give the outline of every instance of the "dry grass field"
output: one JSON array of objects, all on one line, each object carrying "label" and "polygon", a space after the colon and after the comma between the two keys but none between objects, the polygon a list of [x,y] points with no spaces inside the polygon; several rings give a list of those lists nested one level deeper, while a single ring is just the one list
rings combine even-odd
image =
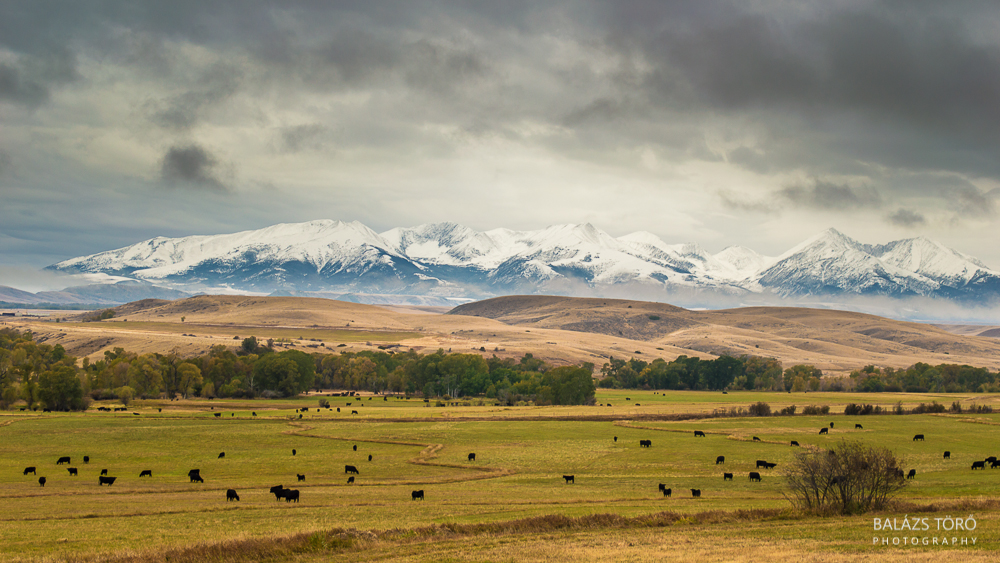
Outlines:
[{"label": "dry grass field", "polygon": [[904,368],[917,363],[958,363],[1000,369],[1000,339],[949,332],[933,325],[898,321],[857,313],[816,309],[760,307],[717,311],[689,311],[664,304],[634,301],[534,296],[506,297],[463,305],[444,315],[432,308],[382,307],[321,299],[282,297],[201,296],[178,301],[144,301],[120,306],[114,319],[98,322],[81,322],[66,314],[67,323],[18,319],[6,322],[33,330],[41,341],[62,344],[72,355],[102,358],[103,351],[118,347],[139,352],[162,352],[174,350],[183,355],[201,354],[218,343],[233,346],[243,337],[270,338],[306,351],[356,350],[391,345],[426,351],[441,349],[517,358],[528,352],[553,364],[591,362],[600,367],[610,356],[672,359],[682,354],[707,358],[723,354],[773,356],[787,365],[810,363],[830,374],[844,374],[869,364]]}]

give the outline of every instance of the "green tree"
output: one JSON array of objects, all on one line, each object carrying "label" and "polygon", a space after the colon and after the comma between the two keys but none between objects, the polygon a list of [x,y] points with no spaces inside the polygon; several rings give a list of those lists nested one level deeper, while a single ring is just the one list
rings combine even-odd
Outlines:
[{"label": "green tree", "polygon": [[194,392],[194,389],[201,386],[203,382],[201,371],[197,366],[189,362],[183,362],[177,366],[178,389],[185,399]]},{"label": "green tree", "polygon": [[73,368],[63,365],[59,365],[50,370],[44,372],[39,376],[38,385],[38,397],[46,407],[56,411],[85,410],[86,404],[83,399],[83,390],[78,376]]}]

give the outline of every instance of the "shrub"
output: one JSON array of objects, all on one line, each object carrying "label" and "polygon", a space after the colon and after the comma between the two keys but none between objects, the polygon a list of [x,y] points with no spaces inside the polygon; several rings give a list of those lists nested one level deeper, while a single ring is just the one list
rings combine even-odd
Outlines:
[{"label": "shrub", "polygon": [[788,499],[802,510],[817,514],[857,514],[884,509],[890,499],[906,485],[901,462],[888,448],[868,445],[861,442],[842,442],[829,451],[798,453],[787,472]]},{"label": "shrub", "polygon": [[950,412],[955,413],[962,413],[963,411],[961,406],[959,402],[955,401],[956,402],[953,402],[949,410]]},{"label": "shrub", "polygon": [[330,408],[330,401],[324,398],[320,398],[318,402],[320,408]]},{"label": "shrub", "polygon": [[770,405],[764,402],[758,402],[751,404],[748,408],[749,414],[752,416],[771,416],[771,409]]},{"label": "shrub", "polygon": [[805,415],[815,415],[828,414],[830,409],[827,405],[820,406],[814,405],[810,405],[803,408],[802,413]]},{"label": "shrub", "polygon": [[790,416],[794,415],[796,411],[796,406],[794,405],[790,405],[781,409],[780,414]]}]

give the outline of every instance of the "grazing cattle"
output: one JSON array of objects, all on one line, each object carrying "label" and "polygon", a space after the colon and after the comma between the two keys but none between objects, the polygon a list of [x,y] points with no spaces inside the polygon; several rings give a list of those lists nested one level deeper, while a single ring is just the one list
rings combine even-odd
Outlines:
[{"label": "grazing cattle", "polygon": [[347,483],[349,484],[353,484],[355,482],[355,478],[354,476],[350,476],[348,479]]},{"label": "grazing cattle", "polygon": [[991,462],[990,467],[991,469],[994,468],[1000,467],[1000,460],[995,461]]},{"label": "grazing cattle", "polygon": [[766,466],[768,462],[765,460],[756,460],[756,468],[761,468]]},{"label": "grazing cattle", "polygon": [[724,481],[732,481],[733,477],[733,473],[724,473]]},{"label": "grazing cattle", "polygon": [[140,478],[145,477],[152,477],[152,473],[151,470],[142,470],[139,475]]},{"label": "grazing cattle", "polygon": [[753,437],[752,441],[755,442],[759,442],[763,441],[758,437],[754,436]]},{"label": "grazing cattle", "polygon": [[765,466],[766,469],[773,469],[778,464],[774,463],[766,463]]},{"label": "grazing cattle", "polygon": [[356,453],[357,449],[357,445],[354,445],[353,447],[353,451],[355,451]]},{"label": "grazing cattle", "polygon": [[23,475],[27,475],[29,473],[36,475],[36,467],[32,466],[30,467],[26,467],[23,472]]},{"label": "grazing cattle", "polygon": [[292,451],[292,455],[295,456],[297,452],[296,449],[293,449]]},{"label": "grazing cattle", "polygon": [[696,430],[694,432],[694,436],[697,437],[705,437],[704,431]]},{"label": "grazing cattle", "polygon": [[914,436],[913,441],[924,441],[924,435],[922,434],[918,434]]},{"label": "grazing cattle", "polygon": [[672,489],[670,488],[664,488],[663,490],[662,488],[663,496],[666,497],[671,497],[672,491]]},{"label": "grazing cattle", "polygon": [[252,414],[253,417],[256,417],[257,416],[255,411],[253,411]]},{"label": "grazing cattle", "polygon": [[302,482],[305,481],[306,477],[304,474],[297,474],[297,480],[298,482]]},{"label": "grazing cattle", "polygon": [[340,407],[337,407],[336,411],[339,413],[340,411],[341,413],[341,411]]},{"label": "grazing cattle", "polygon": [[345,474],[359,474],[358,470],[355,466],[351,465],[345,465]]},{"label": "grazing cattle", "polygon": [[899,478],[903,478],[905,474],[903,470],[901,469],[896,469],[895,472],[896,477]]},{"label": "grazing cattle", "polygon": [[188,472],[190,482],[195,482],[204,483],[204,481],[200,474],[200,469],[193,469]]},{"label": "grazing cattle", "polygon": [[791,447],[792,446],[799,446],[799,444],[798,442],[793,440],[793,441],[790,442]]},{"label": "grazing cattle", "polygon": [[666,487],[666,485],[661,483],[658,486],[658,490],[661,491],[663,491]]},{"label": "grazing cattle", "polygon": [[916,470],[914,469],[910,469],[906,477],[907,479],[911,479],[915,478],[916,472]]},{"label": "grazing cattle", "polygon": [[573,475],[562,475],[563,479],[565,480],[566,484],[573,483],[575,484],[575,476]]},{"label": "grazing cattle", "polygon": [[950,459],[950,451],[945,451],[943,457],[943,459]]},{"label": "grazing cattle", "polygon": [[46,477],[42,476],[44,477],[39,477],[38,482],[40,486],[44,487],[46,482]]},{"label": "grazing cattle", "polygon": [[997,461],[997,457],[995,456],[986,457],[984,461],[988,462],[992,462],[990,463]]},{"label": "grazing cattle", "polygon": [[83,459],[84,463],[87,464],[88,464],[90,460],[89,456],[84,456]]},{"label": "grazing cattle", "polygon": [[985,462],[983,461],[974,461],[971,468],[972,470],[979,469],[985,469]]},{"label": "grazing cattle", "polygon": [[235,490],[233,489],[228,489],[226,493],[227,502],[232,501],[238,501],[240,500],[239,496]]},{"label": "grazing cattle", "polygon": [[692,493],[692,496],[696,498],[700,498],[701,496],[701,490],[699,489],[690,489]]},{"label": "grazing cattle", "polygon": [[100,475],[102,476],[106,476],[108,472],[108,470],[106,469],[102,469]]},{"label": "grazing cattle", "polygon": [[284,489],[282,485],[278,485],[276,486],[272,486],[269,490],[270,493],[275,495],[276,500],[280,500],[282,497]]},{"label": "grazing cattle", "polygon": [[346,402],[346,406],[352,406],[352,403],[348,402],[347,404]]},{"label": "grazing cattle", "polygon": [[297,490],[284,489],[282,492],[282,495],[286,502],[291,502],[294,500],[296,503],[299,502],[300,492]]},{"label": "grazing cattle", "polygon": [[725,456],[717,456],[716,462],[716,465],[725,463]]},{"label": "grazing cattle", "polygon": [[411,500],[424,500],[424,491],[422,490],[418,490],[416,491],[412,491],[411,496]]},{"label": "grazing cattle", "polygon": [[78,476],[78,469],[73,467],[67,468],[68,471],[70,476]]},{"label": "grazing cattle", "polygon": [[214,413],[214,417],[219,418],[221,417],[221,413]]},{"label": "grazing cattle", "polygon": [[832,421],[829,426],[830,428],[834,428],[834,424]]},{"label": "grazing cattle", "polygon": [[225,457],[225,452],[220,452],[218,456],[218,459],[221,459]]},{"label": "grazing cattle", "polygon": [[616,436],[614,436],[614,442],[617,442],[618,441],[618,437]]},{"label": "grazing cattle", "polygon": [[651,440],[640,440],[640,447],[651,447]]},{"label": "grazing cattle", "polygon": [[749,475],[749,479],[751,482],[755,481],[759,482],[761,481],[761,477],[759,473],[757,472],[750,472]]},{"label": "grazing cattle", "polygon": [[352,414],[359,414],[358,411],[354,410],[352,410]]},{"label": "grazing cattle", "polygon": [[822,428],[819,430],[819,434],[828,434],[828,429],[826,428]]},{"label": "grazing cattle", "polygon": [[469,453],[468,456],[468,461],[476,461],[476,454],[474,453]]},{"label": "grazing cattle", "polygon": [[369,454],[368,457],[368,461],[371,462],[373,458],[372,454]]},{"label": "grazing cattle", "polygon": [[110,487],[115,482],[116,478],[117,477],[110,477],[100,476],[99,479],[99,486],[105,485],[106,484]]},{"label": "grazing cattle", "polygon": [[863,429],[863,426],[860,424],[855,424],[855,429]]},{"label": "grazing cattle", "polygon": [[71,458],[67,456],[66,456],[58,458],[56,463],[59,464],[70,464],[71,462]]}]

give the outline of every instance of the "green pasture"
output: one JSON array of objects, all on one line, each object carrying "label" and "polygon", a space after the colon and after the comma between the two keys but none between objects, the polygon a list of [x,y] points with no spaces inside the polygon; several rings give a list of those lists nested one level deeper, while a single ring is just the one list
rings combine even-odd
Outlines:
[{"label": "green pasture", "polygon": [[[784,497],[783,470],[803,448],[825,449],[845,438],[892,448],[918,473],[899,498],[920,503],[997,498],[1000,493],[1000,470],[970,471],[971,462],[1000,454],[1000,414],[774,416],[761,418],[713,418],[677,421],[655,420],[656,413],[711,412],[722,394],[602,391],[597,399],[614,407],[559,407],[429,406],[420,399],[327,397],[333,410],[317,409],[318,396],[284,401],[223,400],[138,402],[125,413],[41,413],[10,411],[0,414],[0,495],[3,499],[1,561],[77,553],[104,553],[341,528],[385,530],[443,523],[477,524],[548,515],[579,516],[604,513],[637,516],[666,510],[693,514],[705,511],[789,507]],[[869,518],[822,520],[836,541],[856,545],[872,533]],[[762,400],[777,408],[788,394],[732,393],[724,397],[738,407]],[[863,401],[850,394],[793,395],[797,405]],[[997,548],[998,519],[983,514],[979,546]],[[300,503],[277,502],[267,488],[279,484],[301,490]],[[641,404],[643,418],[628,419],[624,398]],[[98,473],[105,468],[118,479],[112,487],[98,486]],[[206,483],[190,483],[187,471],[199,468]],[[359,468],[355,483],[348,485],[345,464]],[[226,502],[225,490],[237,489],[241,502]],[[757,459],[779,464],[772,470],[755,468]],[[424,489],[425,501],[411,501],[411,490]],[[658,493],[659,482],[674,490],[670,499]],[[789,523],[789,537],[809,532]],[[749,471],[761,472],[761,483],[748,482]],[[37,476],[21,474],[26,466],[37,466]],[[61,455],[73,458],[69,466],[55,464]],[[702,499],[692,499],[690,488],[701,488]],[[980,396],[973,398],[982,405],[997,398]],[[77,467],[80,476],[70,477],[66,467]],[[38,475],[48,478],[44,489],[37,484]],[[649,439],[653,447],[641,448],[638,441]],[[723,481],[723,472],[733,472],[733,481]],[[575,483],[567,484],[561,476],[574,475]],[[705,431],[706,438],[694,438],[694,430]],[[946,397],[967,403],[971,396]],[[153,478],[137,477],[148,468]],[[926,440],[911,440],[919,432]]]}]

